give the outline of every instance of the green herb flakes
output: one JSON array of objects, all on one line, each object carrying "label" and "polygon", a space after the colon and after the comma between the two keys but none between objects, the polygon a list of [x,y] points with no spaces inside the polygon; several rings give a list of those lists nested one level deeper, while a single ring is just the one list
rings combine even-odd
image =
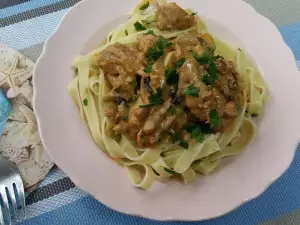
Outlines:
[{"label": "green herb flakes", "polygon": [[190,148],[189,147],[189,146],[188,142],[182,139],[181,136],[181,131],[178,132],[173,135],[172,136],[172,140],[174,144],[177,143],[178,143],[178,145],[186,149]]},{"label": "green herb flakes", "polygon": [[216,109],[212,109],[209,114],[209,118],[211,126],[211,128],[215,128],[216,126],[220,124],[220,122],[221,122]]},{"label": "green herb flakes", "polygon": [[182,140],[180,141],[179,142],[179,146],[184,147],[182,148],[188,149],[189,147],[189,145],[187,141]]},{"label": "green herb flakes", "polygon": [[180,174],[176,172],[165,167],[164,166],[164,170],[169,173],[173,175],[178,175]]},{"label": "green herb flakes", "polygon": [[137,74],[132,80],[130,83],[131,83],[135,94],[136,94],[138,89],[140,89],[141,76]]},{"label": "green herb flakes", "polygon": [[168,110],[168,113],[171,115],[176,115],[177,111],[176,108],[175,108],[171,106]]},{"label": "green herb flakes", "polygon": [[83,101],[84,106],[88,106],[88,101],[89,100],[85,99]]},{"label": "green herb flakes", "polygon": [[147,73],[151,73],[152,71],[152,63],[148,63],[148,65],[144,68],[144,72]]},{"label": "green herb flakes", "polygon": [[144,10],[148,8],[150,5],[150,3],[148,2],[146,3],[140,7],[140,10]]},{"label": "green herb flakes", "polygon": [[200,89],[196,87],[193,87],[193,85],[189,85],[187,89],[186,87],[183,91],[183,95],[187,95],[197,97],[199,97],[199,93]]},{"label": "green herb flakes", "polygon": [[[210,131],[209,126],[208,129],[206,125],[198,124],[188,123],[182,128],[184,129],[189,133],[190,133],[192,138],[201,143],[204,141],[204,137],[205,133],[209,133]],[[202,130],[203,128],[203,132]]]},{"label": "green herb flakes", "polygon": [[170,46],[172,44],[166,39],[161,38],[161,39],[157,41],[156,46],[157,44],[157,48],[162,49],[164,49]]},{"label": "green herb flakes", "polygon": [[210,85],[213,86],[217,80],[217,77],[214,77],[208,74],[204,75],[201,80],[201,81],[208,86]]},{"label": "green herb flakes", "polygon": [[187,132],[191,133],[194,129],[198,127],[197,124],[189,123],[187,124],[185,124],[183,128],[186,130],[187,130]]},{"label": "green herb flakes", "polygon": [[151,95],[148,97],[149,103],[144,105],[140,105],[139,107],[141,108],[152,107],[150,106],[157,105],[165,103],[164,102],[162,90],[161,88],[158,88],[155,93]]},{"label": "green herb flakes", "polygon": [[149,30],[144,34],[148,34],[155,35],[153,30]]},{"label": "green herb flakes", "polygon": [[208,64],[208,70],[207,70],[209,75],[216,80],[217,80],[217,71],[215,61],[211,60]]},{"label": "green herb flakes", "polygon": [[208,64],[211,59],[212,59],[211,55],[207,52],[204,52],[203,55],[200,56],[198,55],[194,52],[192,52],[193,57],[199,62],[197,63],[204,64]]},{"label": "green herb flakes", "polygon": [[134,28],[135,26],[136,31],[142,31],[147,29],[141,24],[141,23],[137,21],[138,22],[134,23]]},{"label": "green herb flakes", "polygon": [[128,36],[128,30],[126,28],[125,33],[125,35]]},{"label": "green herb flakes", "polygon": [[193,138],[199,142],[202,143],[204,139],[204,134],[202,132],[200,127],[197,127],[193,129],[191,133],[192,138]]},{"label": "green herb flakes", "polygon": [[149,48],[146,55],[147,55],[148,62],[153,62],[158,59],[162,56],[164,55],[164,49],[170,46],[172,44],[166,39],[160,38],[153,47]]},{"label": "green herb flakes", "polygon": [[193,57],[201,64],[208,64],[208,68],[207,70],[208,74],[204,75],[202,78],[202,82],[207,85],[214,85],[218,78],[218,77],[215,60],[221,56],[212,56],[213,51],[216,49],[212,48],[208,51],[204,52],[202,56],[197,55],[194,51],[193,53]]},{"label": "green herb flakes", "polygon": [[165,71],[165,75],[166,83],[170,85],[175,84],[179,83],[178,82],[179,76],[176,70],[171,68],[167,68]]},{"label": "green herb flakes", "polygon": [[184,58],[182,58],[176,62],[176,67],[179,68],[185,63],[186,59]]}]

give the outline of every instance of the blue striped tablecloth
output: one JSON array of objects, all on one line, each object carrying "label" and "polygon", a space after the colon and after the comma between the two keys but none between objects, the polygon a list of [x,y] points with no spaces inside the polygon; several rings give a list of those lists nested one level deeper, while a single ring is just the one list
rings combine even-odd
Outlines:
[{"label": "blue striped tablecloth", "polygon": [[[300,224],[300,154],[299,149],[293,163],[289,170],[261,196],[226,215],[213,220],[201,222],[158,222],[121,214],[106,207],[82,191],[75,187],[71,180],[61,171],[57,168],[53,169],[45,180],[27,199],[27,209],[28,215],[27,219],[17,224],[24,225],[34,224],[68,225],[125,224],[148,225],[182,224],[195,225],[252,224]],[[45,40],[54,30],[67,9],[80,0],[0,0],[0,43],[6,43],[11,47],[19,50],[25,55],[35,61],[40,54]],[[260,12],[274,22],[278,27],[284,39],[293,51],[297,59],[300,60],[300,0],[246,0]]]}]

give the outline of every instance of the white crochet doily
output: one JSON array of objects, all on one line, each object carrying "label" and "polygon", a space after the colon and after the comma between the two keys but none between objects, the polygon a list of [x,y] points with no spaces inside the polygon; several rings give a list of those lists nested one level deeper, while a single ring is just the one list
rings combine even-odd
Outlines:
[{"label": "white crochet doily", "polygon": [[50,159],[44,149],[39,136],[36,119],[32,109],[32,104],[33,88],[30,80],[32,76],[34,66],[33,62],[14,50],[5,45],[0,44],[0,87],[8,97],[12,105],[12,111],[9,116],[6,126],[0,139],[0,154],[16,164],[20,172],[23,179],[25,188],[31,187],[44,179],[47,174],[54,164]]}]

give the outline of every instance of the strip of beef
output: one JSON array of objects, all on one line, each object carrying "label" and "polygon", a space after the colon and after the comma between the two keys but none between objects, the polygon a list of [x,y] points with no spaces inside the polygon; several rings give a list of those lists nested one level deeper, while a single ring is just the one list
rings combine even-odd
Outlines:
[{"label": "strip of beef", "polygon": [[198,63],[194,60],[190,59],[189,58],[179,70],[179,89],[181,92],[190,85],[194,87],[199,89],[199,97],[192,96],[186,95],[184,99],[185,104],[194,115],[201,121],[209,121],[209,114],[211,110],[215,108],[220,116],[224,114],[224,108],[226,104],[225,99],[218,89],[209,87],[201,82],[201,77]]},{"label": "strip of beef", "polygon": [[192,26],[194,22],[194,16],[189,14],[177,5],[176,3],[172,2],[173,3],[164,4],[159,6],[157,12],[156,16],[157,26],[158,29],[165,31],[179,30],[186,29]]},{"label": "strip of beef", "polygon": [[179,36],[172,42],[178,45],[186,51],[188,52],[192,51],[196,53],[198,55],[202,55],[206,50],[206,52],[213,48],[215,44],[214,43],[213,39],[208,33],[200,34],[194,31],[193,31],[186,33]]},{"label": "strip of beef", "polygon": [[217,86],[225,97],[230,100],[234,100],[239,93],[240,92],[238,74],[235,69],[234,66],[233,62],[224,60],[223,58],[218,58],[216,61],[216,67],[219,74],[218,79],[216,83]]},{"label": "strip of beef", "polygon": [[124,76],[135,76],[138,71],[144,67],[145,63],[144,54],[138,51],[137,47],[133,45],[127,45],[116,43],[109,46],[103,51],[96,56],[96,64],[103,70],[105,74],[119,75]]},{"label": "strip of beef", "polygon": [[142,34],[144,35],[139,35],[137,38],[137,43],[138,49],[142,52],[147,53],[148,49],[154,46],[158,39],[158,37],[154,35],[150,34]]},{"label": "strip of beef", "polygon": [[143,133],[147,135],[152,133],[158,128],[160,128],[161,124],[164,119],[164,116],[167,111],[171,105],[170,101],[165,102],[165,103],[154,110],[153,111],[147,119],[143,127]]}]

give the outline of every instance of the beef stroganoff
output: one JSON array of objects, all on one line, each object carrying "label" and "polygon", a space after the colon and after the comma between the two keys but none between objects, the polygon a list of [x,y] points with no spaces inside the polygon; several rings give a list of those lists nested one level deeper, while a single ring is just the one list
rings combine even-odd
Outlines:
[{"label": "beef stroganoff", "polygon": [[181,178],[185,184],[194,181],[197,174],[207,175],[219,167],[222,158],[235,155],[242,151],[255,138],[256,126],[252,118],[260,115],[269,95],[268,89],[259,72],[246,57],[242,49],[235,49],[207,33],[205,26],[195,11],[182,9],[176,3],[163,1],[160,5],[155,1],[143,1],[131,12],[129,20],[110,32],[100,46],[86,56],[77,57],[74,61],[74,78],[68,87],[69,93],[79,108],[81,117],[86,123],[96,144],[112,159],[127,169],[129,178],[134,186],[145,189],[150,188],[154,180],[164,181],[170,178]]}]

